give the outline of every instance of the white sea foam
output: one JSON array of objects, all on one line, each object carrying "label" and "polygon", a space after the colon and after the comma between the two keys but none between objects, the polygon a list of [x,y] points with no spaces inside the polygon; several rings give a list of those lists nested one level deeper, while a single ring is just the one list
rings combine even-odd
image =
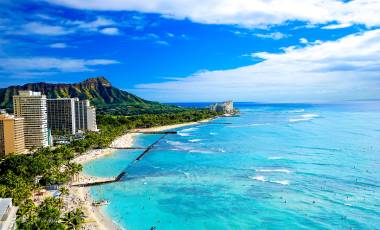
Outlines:
[{"label": "white sea foam", "polygon": [[214,153],[212,151],[201,149],[193,149],[188,151],[191,153],[205,153],[203,154],[210,153]]},{"label": "white sea foam", "polygon": [[272,180],[268,182],[284,185],[288,185],[291,183],[287,180]]},{"label": "white sea foam", "polygon": [[273,157],[268,157],[268,160],[277,160],[284,159],[284,157],[278,156],[271,156]]},{"label": "white sea foam", "polygon": [[190,134],[188,133],[184,133],[178,132],[177,134],[181,136],[190,136]]},{"label": "white sea foam", "polygon": [[208,133],[211,135],[216,135],[216,133],[212,132]]},{"label": "white sea foam", "polygon": [[287,180],[267,180],[265,176],[259,175],[258,176],[250,177],[251,179],[263,182],[267,182],[272,183],[284,185],[288,185],[291,183]]},{"label": "white sea foam", "polygon": [[192,147],[185,145],[187,144],[182,142],[176,141],[170,141],[168,140],[165,142],[173,146],[174,148],[171,149],[180,150],[188,151],[192,149]]},{"label": "white sea foam", "polygon": [[181,132],[190,132],[198,130],[198,128],[194,127],[190,128],[189,128],[181,130]]},{"label": "white sea foam", "polygon": [[287,174],[291,173],[291,171],[287,169],[256,169],[256,172],[274,172],[287,173]]},{"label": "white sea foam", "polygon": [[238,125],[232,125],[227,127],[234,128],[249,127],[253,127],[260,126],[269,125],[272,123],[250,123],[252,124]]},{"label": "white sea foam", "polygon": [[167,143],[174,146],[182,145],[185,143],[178,141],[174,141],[166,140],[166,144]]},{"label": "white sea foam", "polygon": [[317,114],[303,114],[296,118],[294,118],[288,119],[290,120],[288,121],[293,123],[294,122],[309,121],[314,119],[315,118],[319,117],[319,115]]},{"label": "white sea foam", "polygon": [[194,131],[198,130],[198,128],[194,127],[190,128],[187,128],[179,131],[177,134],[181,136],[191,136],[191,135],[190,133]]},{"label": "white sea foam", "polygon": [[304,109],[297,109],[288,111],[290,113],[301,113],[305,111]]},{"label": "white sea foam", "polygon": [[320,116],[317,114],[303,114],[305,115],[301,115],[301,117],[308,118],[315,118]]},{"label": "white sea foam", "polygon": [[203,140],[201,139],[192,139],[188,141],[194,143],[195,142],[199,142]]},{"label": "white sea foam", "polygon": [[175,148],[170,148],[173,150],[186,151],[192,153],[213,153],[212,151],[205,149],[198,149],[194,148],[192,144],[176,141],[172,141],[168,140],[165,142],[173,146]]},{"label": "white sea foam", "polygon": [[250,177],[250,178],[254,180],[265,182],[267,181],[265,177],[266,176],[262,176],[258,175],[260,176]]}]

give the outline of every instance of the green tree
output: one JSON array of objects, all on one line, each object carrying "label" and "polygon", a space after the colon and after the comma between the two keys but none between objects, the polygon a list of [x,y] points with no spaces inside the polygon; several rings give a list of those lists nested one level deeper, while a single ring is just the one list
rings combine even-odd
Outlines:
[{"label": "green tree", "polygon": [[75,210],[65,213],[62,219],[62,221],[67,227],[67,229],[80,229],[80,227],[84,220],[84,215],[83,211],[79,209],[75,209]]}]

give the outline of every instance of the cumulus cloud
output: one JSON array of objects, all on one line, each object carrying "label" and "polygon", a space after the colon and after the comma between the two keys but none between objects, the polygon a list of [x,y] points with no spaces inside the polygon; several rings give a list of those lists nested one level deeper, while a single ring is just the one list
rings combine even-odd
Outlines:
[{"label": "cumulus cloud", "polygon": [[380,1],[374,0],[354,0],[350,1],[330,0],[273,0],[269,1],[265,0],[205,0],[201,2],[197,0],[180,1],[172,0],[152,0],[148,1],[134,0],[110,0],[105,3],[103,0],[88,0],[84,1],[68,0],[44,0],[51,3],[79,9],[92,10],[111,10],[118,11],[122,10],[161,14],[166,17],[179,19],[183,19],[187,18],[195,22],[210,24],[232,24],[247,27],[256,27],[265,25],[282,24],[288,21],[297,20],[304,21],[313,24],[322,24],[336,22],[339,24],[365,24],[367,27],[380,26],[380,17],[377,16],[380,9]]},{"label": "cumulus cloud", "polygon": [[61,49],[67,48],[69,46],[65,43],[54,43],[49,45],[50,48]]},{"label": "cumulus cloud", "polygon": [[299,40],[301,44],[307,44],[309,41],[305,38],[300,38]]},{"label": "cumulus cloud", "polygon": [[99,31],[100,33],[108,35],[120,35],[120,33],[118,29],[118,28],[111,27],[109,28],[104,28]]},{"label": "cumulus cloud", "polygon": [[99,28],[104,27],[111,26],[117,24],[112,20],[107,18],[101,17],[97,17],[95,20],[91,21],[82,21],[78,20],[74,21],[67,21],[66,24],[79,26],[78,27],[78,28],[86,30],[94,31],[98,31]]},{"label": "cumulus cloud", "polygon": [[45,24],[38,22],[31,22],[22,26],[21,30],[17,31],[13,31],[12,33],[19,34],[34,34],[38,35],[57,36],[69,34],[74,32],[72,31],[74,30],[60,26],[54,26]]},{"label": "cumulus cloud", "polygon": [[92,20],[73,20],[57,18],[42,14],[35,15],[35,21],[27,22],[23,20],[15,21],[17,20],[0,20],[0,30],[3,30],[5,34],[25,35],[54,36],[60,36],[72,34],[80,32],[91,33],[99,33],[107,35],[117,35],[120,33],[116,23],[112,20],[104,17],[97,17]]},{"label": "cumulus cloud", "polygon": [[88,60],[82,59],[62,58],[62,59],[50,57],[12,57],[10,58],[0,58],[0,72],[9,74],[18,75],[16,74],[31,75],[37,74],[39,75],[47,73],[50,74],[60,72],[82,72],[95,71],[94,66],[107,65],[115,64],[120,63],[116,60],[102,59],[92,59]]},{"label": "cumulus cloud", "polygon": [[255,36],[260,38],[269,39],[278,40],[283,39],[288,37],[289,35],[284,34],[280,32],[272,32],[274,33],[260,34],[252,34]]},{"label": "cumulus cloud", "polygon": [[321,29],[339,29],[346,28],[352,26],[352,24],[350,23],[343,23],[341,24],[332,24],[321,27]]},{"label": "cumulus cloud", "polygon": [[243,101],[310,101],[331,100],[362,99],[378,97],[380,88],[380,30],[374,30],[347,36],[336,41],[308,43],[307,47],[299,48],[289,47],[281,53],[270,53],[264,52],[252,54],[252,57],[263,59],[263,61],[257,64],[229,70],[211,71],[203,71],[190,76],[161,83],[141,84],[135,86],[134,92],[156,100],[171,101],[180,98],[184,101],[204,100],[202,101],[233,99]]},{"label": "cumulus cloud", "polygon": [[162,40],[158,40],[157,42],[156,40],[156,44],[163,46],[169,46],[170,44],[166,41]]}]

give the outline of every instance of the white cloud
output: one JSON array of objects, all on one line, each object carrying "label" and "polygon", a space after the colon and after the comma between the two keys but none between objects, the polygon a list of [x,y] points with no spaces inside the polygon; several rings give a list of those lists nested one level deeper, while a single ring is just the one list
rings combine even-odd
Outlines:
[{"label": "white cloud", "polygon": [[120,35],[120,33],[118,29],[119,28],[110,27],[108,28],[104,28],[99,31],[101,33],[107,35]]},{"label": "white cloud", "polygon": [[119,29],[115,27],[116,23],[112,20],[102,17],[98,17],[95,19],[90,21],[72,20],[68,20],[56,19],[48,15],[39,14],[41,15],[34,15],[38,21],[24,22],[15,22],[11,20],[0,20],[0,30],[5,31],[5,34],[28,35],[58,36],[72,34],[80,32],[93,33],[100,33],[108,35],[119,35]]},{"label": "white cloud", "polygon": [[176,36],[172,33],[167,33],[165,34],[169,37],[174,37]]},{"label": "white cloud", "polygon": [[346,28],[352,26],[352,24],[350,23],[343,23],[341,24],[332,24],[321,27],[321,29],[337,29]]},{"label": "white cloud", "polygon": [[308,101],[353,99],[378,98],[380,90],[380,29],[370,31],[360,34],[351,35],[335,41],[325,42],[313,42],[302,48],[286,48],[283,53],[270,53],[264,52],[251,55],[265,60],[259,64],[228,70],[214,71],[204,71],[185,78],[181,78],[161,83],[141,84],[135,86],[134,92],[146,97],[157,100],[172,101],[180,99],[184,101],[201,101],[235,99],[241,101]]},{"label": "white cloud", "polygon": [[255,36],[261,38],[268,39],[279,40],[285,38],[286,38],[289,36],[280,32],[272,32],[274,33],[262,34],[252,34]]},{"label": "white cloud", "polygon": [[54,26],[41,23],[37,22],[31,22],[22,26],[22,29],[19,31],[14,31],[10,33],[21,34],[34,34],[38,35],[55,36],[65,35],[68,34],[73,33],[73,30],[60,26]]},{"label": "white cloud", "polygon": [[162,40],[158,40],[157,42],[156,40],[156,44],[163,46],[169,46],[170,44],[166,41]]},{"label": "white cloud", "polygon": [[95,20],[91,21],[67,21],[67,24],[72,25],[77,25],[79,29],[82,29],[92,31],[98,31],[98,29],[102,27],[106,27],[111,26],[116,24],[113,20],[102,17],[97,17]]},{"label": "white cloud", "polygon": [[34,73],[42,74],[46,73],[63,72],[79,72],[96,71],[92,67],[103,65],[108,65],[120,63],[116,60],[100,59],[94,59],[86,60],[82,59],[62,58],[62,59],[50,57],[14,57],[10,58],[0,58],[0,72],[6,73],[10,73],[16,75],[20,73],[24,74],[28,72],[30,76]]},{"label": "white cloud", "polygon": [[299,39],[300,43],[303,44],[307,44],[308,42],[309,41],[305,38],[303,38]]},{"label": "white cloud", "polygon": [[148,1],[134,0],[109,0],[105,2],[102,0],[88,0],[84,1],[68,0],[44,0],[52,3],[74,8],[81,9],[92,10],[137,11],[149,13],[158,13],[170,18],[183,19],[187,18],[195,22],[211,24],[232,24],[247,27],[256,27],[265,25],[282,24],[288,21],[297,20],[303,21],[313,24],[322,24],[336,22],[339,24],[364,24],[369,27],[380,26],[380,17],[377,15],[380,10],[380,1],[376,0],[354,0],[345,2],[338,0],[264,0],[204,0],[200,2],[196,0],[179,1],[175,0],[152,0]]},{"label": "white cloud", "polygon": [[49,45],[50,48],[63,49],[68,47],[69,46],[65,43],[54,43]]}]

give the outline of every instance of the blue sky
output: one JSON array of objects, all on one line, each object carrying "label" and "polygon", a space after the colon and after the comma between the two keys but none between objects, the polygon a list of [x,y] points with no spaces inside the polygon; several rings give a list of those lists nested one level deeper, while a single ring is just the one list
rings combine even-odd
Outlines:
[{"label": "blue sky", "polygon": [[310,0],[306,1],[286,0],[220,0],[186,1],[152,0],[148,1],[134,0],[110,0],[106,2],[98,0],[46,0],[42,1],[2,0],[0,4],[0,87],[31,82],[77,82],[89,77],[106,76],[114,86],[127,90],[148,99],[166,102],[213,101],[232,99],[238,101],[285,102],[329,101],[379,99],[380,95],[380,3],[369,0],[340,1]]}]

